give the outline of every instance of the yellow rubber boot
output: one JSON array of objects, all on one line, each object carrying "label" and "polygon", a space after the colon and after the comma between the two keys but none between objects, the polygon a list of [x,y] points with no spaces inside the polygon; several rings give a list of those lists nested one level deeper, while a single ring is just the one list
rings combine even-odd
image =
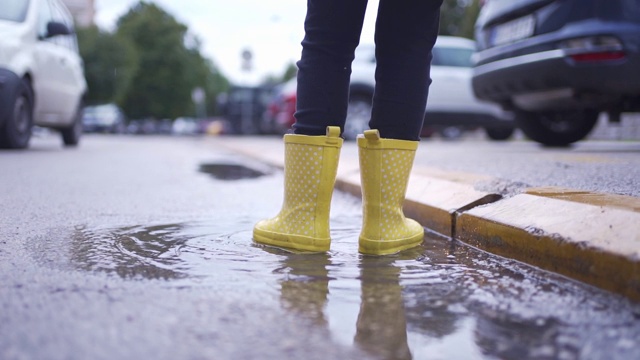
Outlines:
[{"label": "yellow rubber boot", "polygon": [[424,228],[414,220],[405,217],[402,208],[418,142],[411,141],[380,138],[378,130],[367,130],[358,139],[363,205],[363,226],[359,239],[359,251],[364,254],[381,255],[392,254],[418,245],[424,240]]},{"label": "yellow rubber boot", "polygon": [[276,217],[258,222],[255,226],[253,232],[253,239],[259,243],[288,249],[315,252],[329,251],[330,243],[329,212],[337,171],[339,155],[343,141],[340,137],[340,128],[331,126],[327,128],[327,136],[312,136],[288,134],[284,136],[285,147],[284,190],[284,200],[281,210]]}]

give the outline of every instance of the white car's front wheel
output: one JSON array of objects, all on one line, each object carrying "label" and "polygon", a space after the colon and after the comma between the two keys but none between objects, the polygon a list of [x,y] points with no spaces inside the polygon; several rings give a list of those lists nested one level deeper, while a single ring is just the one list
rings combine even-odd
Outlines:
[{"label": "white car's front wheel", "polygon": [[19,80],[13,96],[9,102],[9,112],[4,124],[0,131],[0,148],[21,149],[27,148],[31,137],[33,124],[33,97],[31,89],[28,82],[24,80]]}]

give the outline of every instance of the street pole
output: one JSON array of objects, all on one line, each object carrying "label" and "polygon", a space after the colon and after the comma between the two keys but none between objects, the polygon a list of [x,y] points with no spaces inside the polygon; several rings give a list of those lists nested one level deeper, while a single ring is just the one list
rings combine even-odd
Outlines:
[{"label": "street pole", "polygon": [[243,50],[241,54],[242,60],[242,64],[241,66],[242,70],[247,76],[245,80],[245,86],[248,96],[243,97],[243,102],[241,118],[241,128],[243,133],[249,133],[253,131],[253,100],[254,94],[249,82],[248,79],[253,67],[252,61],[253,59],[253,55],[251,50],[247,48]]}]

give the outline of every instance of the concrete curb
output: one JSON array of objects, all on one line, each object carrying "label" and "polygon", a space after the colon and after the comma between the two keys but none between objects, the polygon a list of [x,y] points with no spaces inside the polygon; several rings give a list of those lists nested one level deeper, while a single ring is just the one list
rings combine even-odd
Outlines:
[{"label": "concrete curb", "polygon": [[457,218],[454,238],[499,255],[516,259],[626,296],[640,302],[640,226],[640,198],[583,192],[557,188],[540,189],[530,189],[525,193],[484,206],[471,209]]},{"label": "concrete curb", "polygon": [[[408,187],[404,213],[430,230],[495,254],[515,259],[625,296],[636,301],[640,301],[640,211],[640,198],[557,188],[532,188],[510,198],[477,190],[473,185],[490,178],[480,175],[455,173],[415,166]],[[230,149],[280,168],[284,166],[283,147],[280,140],[266,139],[221,138],[221,143]],[[357,153],[343,149],[335,188],[360,197],[360,180]]]}]

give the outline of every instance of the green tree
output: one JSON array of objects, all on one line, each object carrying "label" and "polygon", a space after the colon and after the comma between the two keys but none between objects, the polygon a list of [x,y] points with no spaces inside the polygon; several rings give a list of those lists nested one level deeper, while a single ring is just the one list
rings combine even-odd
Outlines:
[{"label": "green tree", "polygon": [[88,104],[94,104],[116,102],[122,101],[137,69],[137,53],[131,43],[111,33],[105,32],[95,27],[77,28],[78,41],[80,53],[84,63],[85,75],[89,89],[86,100]]},{"label": "green tree", "polygon": [[475,30],[475,24],[479,14],[480,10],[480,0],[473,0],[465,9],[464,15],[461,23],[459,36],[466,37],[472,39],[474,38]]},{"label": "green tree", "polygon": [[440,27],[440,34],[445,35],[460,36],[469,38],[473,38],[474,34],[474,25],[478,15],[480,7],[479,0],[444,0],[441,10]]},{"label": "green tree", "polygon": [[226,86],[226,79],[216,70],[212,64],[201,55],[199,41],[188,34],[188,28],[156,4],[140,1],[118,20],[118,35],[131,41],[139,54],[139,66],[125,97],[121,103],[122,107],[129,116],[135,118],[149,117],[158,118],[174,118],[181,116],[195,114],[195,108],[190,95],[197,86],[205,89],[207,99],[215,98],[215,92]]},{"label": "green tree", "polygon": [[298,69],[296,64],[294,63],[289,63],[282,77],[282,82],[285,82],[297,76],[297,73]]},{"label": "green tree", "polygon": [[[187,75],[189,77],[188,81],[194,89],[196,87],[202,88],[205,92],[206,115],[219,115],[220,113],[216,99],[218,94],[228,91],[229,85],[229,81],[221,73],[212,61],[204,57],[200,50],[200,41],[194,37],[194,42],[187,52],[188,67],[190,70]],[[191,114],[197,114],[196,104],[192,104]]]}]

